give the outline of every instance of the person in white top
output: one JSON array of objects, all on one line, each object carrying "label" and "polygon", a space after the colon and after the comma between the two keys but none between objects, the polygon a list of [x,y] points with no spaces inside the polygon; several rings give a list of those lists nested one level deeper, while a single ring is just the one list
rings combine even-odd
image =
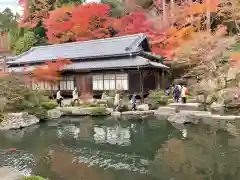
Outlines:
[{"label": "person in white top", "polygon": [[114,99],[114,104],[115,110],[118,110],[120,103],[120,95],[116,90],[116,93]]},{"label": "person in white top", "polygon": [[79,98],[77,88],[74,88],[73,92],[72,93],[73,101],[73,105],[74,105],[79,102],[78,99]]},{"label": "person in white top", "polygon": [[56,95],[57,102],[60,107],[62,107],[62,103],[63,97],[61,95],[61,91],[59,90]]},{"label": "person in white top", "polygon": [[186,96],[188,93],[188,89],[183,85],[181,89],[181,93],[182,103],[185,104],[186,104]]}]

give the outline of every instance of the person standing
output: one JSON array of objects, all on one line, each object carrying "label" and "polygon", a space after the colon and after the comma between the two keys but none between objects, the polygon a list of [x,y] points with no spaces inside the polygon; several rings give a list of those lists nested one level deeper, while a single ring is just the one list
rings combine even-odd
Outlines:
[{"label": "person standing", "polygon": [[173,94],[175,102],[179,102],[179,100],[181,92],[178,85],[176,85],[174,89]]},{"label": "person standing", "polygon": [[132,107],[131,111],[132,110],[136,111],[136,94],[134,93],[131,99]]},{"label": "person standing", "polygon": [[115,111],[119,109],[120,101],[120,95],[117,90],[114,98],[114,106],[115,108],[114,109]]},{"label": "person standing", "polygon": [[186,104],[187,100],[186,101],[186,97],[188,94],[188,90],[183,84],[181,91],[181,96],[183,105],[184,104]]},{"label": "person standing", "polygon": [[59,90],[56,95],[57,102],[60,107],[62,107],[62,103],[63,97],[61,95],[61,91]]},{"label": "person standing", "polygon": [[165,91],[166,96],[170,96],[171,90],[172,89],[168,86]]},{"label": "person standing", "polygon": [[79,98],[77,88],[75,88],[72,93],[73,100],[73,104],[75,107],[75,104],[79,102],[78,99]]}]

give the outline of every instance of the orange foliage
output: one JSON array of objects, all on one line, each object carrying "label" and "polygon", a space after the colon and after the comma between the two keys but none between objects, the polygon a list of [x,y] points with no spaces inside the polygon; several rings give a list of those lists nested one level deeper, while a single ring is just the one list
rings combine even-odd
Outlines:
[{"label": "orange foliage", "polygon": [[22,27],[33,28],[35,27],[46,18],[49,16],[49,11],[51,10],[52,6],[52,4],[47,0],[19,0],[19,4],[23,7],[23,14],[21,18],[20,25]]},{"label": "orange foliage", "polygon": [[63,59],[59,58],[58,60],[53,62],[49,61],[47,61],[46,60],[45,65],[40,66],[36,68],[32,71],[32,77],[34,81],[40,81],[49,82],[50,84],[54,84],[58,82],[60,79],[60,71],[65,65],[70,64],[71,64],[71,61],[67,59]]},{"label": "orange foliage", "polygon": [[[169,59],[173,58],[176,50],[180,48],[182,44],[192,40],[198,35],[194,35],[201,31],[206,30],[207,24],[206,20],[207,12],[216,12],[219,4],[218,0],[206,0],[202,3],[192,3],[181,1],[180,5],[175,4],[174,7],[166,6],[166,10],[167,14],[161,13],[152,16],[149,11],[136,8],[132,8],[137,1],[134,0],[130,1],[126,1],[126,5],[130,6],[131,13],[121,18],[117,19],[110,16],[110,6],[106,4],[96,3],[89,3],[76,6],[77,5],[70,5],[59,8],[49,12],[47,7],[39,8],[43,10],[36,13],[30,13],[34,18],[29,17],[28,20],[34,27],[39,20],[38,17],[45,18],[44,25],[47,31],[47,36],[50,44],[95,39],[116,36],[140,33],[145,33],[148,37],[154,53],[167,57]],[[154,4],[158,11],[162,9],[162,0],[154,0]],[[35,6],[42,6],[46,0],[41,0],[40,3],[36,3],[36,0],[32,0],[35,2]],[[21,0],[25,7],[29,4],[29,0]]]},{"label": "orange foliage", "polygon": [[49,42],[53,44],[58,43],[73,41],[87,40],[94,39],[110,37],[111,33],[109,28],[109,24],[112,19],[109,14],[110,7],[107,4],[90,3],[86,4],[77,6],[71,5],[53,10],[50,14],[49,18],[45,20],[45,27],[47,30],[47,35]]},{"label": "orange foliage", "polygon": [[[201,3],[183,3],[179,5],[176,5],[172,8],[167,8],[167,18],[162,15],[150,16],[147,11],[143,10],[139,10],[117,20],[114,25],[114,28],[117,29],[118,35],[130,34],[141,33],[145,33],[149,37],[153,52],[161,55],[171,59],[174,57],[175,51],[179,49],[182,45],[182,43],[185,43],[194,39],[197,35],[196,33],[206,29],[206,21],[204,21],[207,12],[216,12],[218,3],[216,1],[208,1],[211,3],[205,2]],[[156,0],[155,5],[159,9],[161,9],[161,1]]]}]

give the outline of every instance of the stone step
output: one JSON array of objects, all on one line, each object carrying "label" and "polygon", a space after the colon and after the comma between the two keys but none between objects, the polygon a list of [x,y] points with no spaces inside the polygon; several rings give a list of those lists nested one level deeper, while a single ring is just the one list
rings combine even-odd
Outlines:
[{"label": "stone step", "polygon": [[0,170],[0,179],[3,180],[21,180],[23,176],[22,177],[21,173],[8,167],[1,167]]},{"label": "stone step", "polygon": [[199,103],[185,103],[187,104],[179,103],[171,103],[169,104],[168,105],[168,106],[172,106],[183,107],[196,107],[196,108],[201,106],[201,104]]}]

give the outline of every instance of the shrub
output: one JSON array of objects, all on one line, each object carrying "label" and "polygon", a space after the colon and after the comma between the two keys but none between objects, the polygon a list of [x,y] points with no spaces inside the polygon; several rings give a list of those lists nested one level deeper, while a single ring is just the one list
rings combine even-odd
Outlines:
[{"label": "shrub", "polygon": [[23,177],[22,180],[48,180],[48,179],[38,176],[30,176],[26,177]]},{"label": "shrub", "polygon": [[128,105],[124,104],[122,105],[118,108],[118,111],[121,112],[129,111]]},{"label": "shrub", "polygon": [[148,103],[151,110],[156,109],[160,106],[164,106],[168,104],[168,101],[169,97],[167,96],[165,96],[164,91],[160,90],[153,90],[155,91],[150,91],[149,94],[148,99]]},{"label": "shrub", "polygon": [[46,96],[44,92],[36,90],[32,90],[28,85],[27,87],[27,83],[25,80],[23,75],[23,77],[19,76],[9,75],[8,76],[0,77],[0,97],[4,97],[6,100],[6,104],[4,105],[4,109],[1,110],[4,112],[18,112],[22,111],[27,112],[30,114],[35,115],[40,119],[45,119],[47,116],[47,110],[42,104],[49,101],[47,96]]},{"label": "shrub", "polygon": [[97,108],[93,108],[91,111],[90,115],[93,116],[104,116],[108,114],[108,113],[105,107],[95,107]]},{"label": "shrub", "polygon": [[49,101],[42,102],[41,105],[44,109],[48,110],[56,108],[58,106],[57,102],[53,100],[49,100]]}]

